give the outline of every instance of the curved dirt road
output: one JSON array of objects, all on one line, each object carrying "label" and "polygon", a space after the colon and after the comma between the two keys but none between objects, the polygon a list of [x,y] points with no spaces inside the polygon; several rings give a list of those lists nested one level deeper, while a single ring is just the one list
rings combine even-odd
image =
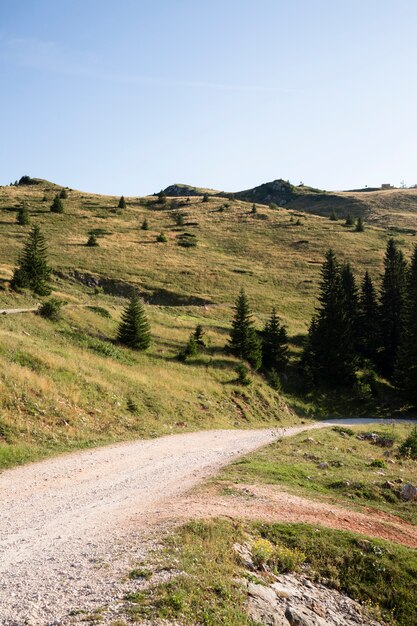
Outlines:
[{"label": "curved dirt road", "polygon": [[207,431],[169,436],[154,440],[132,442],[79,452],[5,471],[0,476],[0,626],[21,626],[25,624],[40,626],[72,623],[71,613],[81,608],[99,606],[109,600],[118,586],[115,563],[120,563],[120,572],[134,559],[140,558],[140,518],[142,525],[148,514],[154,521],[164,509],[164,502],[179,496],[237,456],[248,452],[279,438],[293,435],[299,432],[339,424],[362,424],[383,421],[359,419],[355,420],[335,420],[293,427],[262,430]]}]

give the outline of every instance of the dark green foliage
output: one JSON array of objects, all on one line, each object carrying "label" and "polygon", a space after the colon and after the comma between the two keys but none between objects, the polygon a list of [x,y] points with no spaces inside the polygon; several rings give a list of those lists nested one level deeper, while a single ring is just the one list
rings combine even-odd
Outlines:
[{"label": "dark green foliage", "polygon": [[64,207],[61,198],[57,195],[56,195],[51,205],[50,210],[51,212],[55,213],[59,213],[59,214],[64,212]]},{"label": "dark green foliage", "polygon": [[26,175],[25,175],[21,177],[17,184],[17,185],[22,186],[26,186],[36,184],[36,180],[35,182],[30,176]]},{"label": "dark green foliage", "polygon": [[235,303],[234,309],[235,313],[230,334],[230,339],[228,343],[228,349],[234,355],[249,362],[255,370],[259,369],[262,360],[261,349],[261,345],[253,322],[248,300],[243,287]]},{"label": "dark green foliage", "polygon": [[406,264],[402,253],[398,248],[394,240],[390,239],[387,244],[384,262],[384,274],[381,288],[380,307],[380,328],[382,344],[382,350],[380,356],[380,365],[382,373],[387,376],[391,376],[394,370],[403,326],[403,321],[406,292]]},{"label": "dark green foliage", "polygon": [[150,332],[150,326],[142,302],[135,293],[123,312],[118,331],[117,338],[119,342],[135,350],[146,350],[149,346],[151,341]]},{"label": "dark green foliage", "polygon": [[200,350],[204,350],[206,348],[206,344],[204,338],[204,333],[203,326],[199,323],[196,327],[193,335],[198,347]]},{"label": "dark green foliage", "polygon": [[178,236],[178,239],[177,244],[182,247],[188,248],[197,246],[197,239],[195,235],[191,233],[183,233]]},{"label": "dark green foliage", "polygon": [[257,208],[255,202],[252,206],[251,211],[252,214],[256,214],[257,212]]},{"label": "dark green foliage", "polygon": [[403,328],[398,354],[395,377],[397,385],[408,399],[417,406],[417,244],[413,252],[410,269],[408,275]]},{"label": "dark green foliage", "polygon": [[45,240],[38,225],[35,225],[24,248],[17,267],[15,269],[11,283],[11,287],[16,290],[24,288],[31,289],[35,294],[43,296],[47,295],[51,292],[50,281],[50,269],[47,262],[47,249]]},{"label": "dark green foliage", "polygon": [[358,232],[363,232],[365,229],[363,221],[361,217],[358,217],[356,224],[355,231]]},{"label": "dark green foliage", "polygon": [[305,374],[310,381],[317,385],[333,387],[347,386],[352,384],[354,379],[356,360],[354,341],[354,329],[351,312],[347,306],[347,273],[345,269],[346,276],[342,280],[342,272],[333,250],[328,250],[321,272],[322,277],[321,282],[319,300],[320,305],[311,323],[307,343],[304,352],[302,362]]},{"label": "dark green foliage", "polygon": [[344,311],[350,324],[351,332],[351,338],[354,348],[357,348],[359,341],[359,331],[358,324],[359,326],[358,310],[359,308],[358,293],[354,276],[349,263],[344,263],[341,269],[341,280],[344,302]]},{"label": "dark green foliage", "polygon": [[332,221],[337,221],[337,215],[335,211],[333,209],[332,211],[329,218]]},{"label": "dark green foliage", "polygon": [[209,197],[207,193],[203,195],[203,197],[202,202],[207,203],[209,201]]},{"label": "dark green foliage", "polygon": [[353,215],[349,213],[346,218],[345,225],[351,227],[349,226],[353,226],[355,222],[354,223],[354,219]]},{"label": "dark green foliage", "polygon": [[278,372],[282,372],[288,363],[288,342],[287,333],[285,327],[281,324],[276,312],[276,308],[273,308],[269,319],[265,326],[262,336],[262,364],[264,368]]},{"label": "dark green foliage", "polygon": [[367,271],[364,275],[359,298],[358,317],[358,325],[359,331],[358,335],[359,343],[359,352],[362,357],[370,360],[375,364],[379,342],[379,325],[377,297],[375,291],[372,281]]},{"label": "dark green foliage", "polygon": [[146,231],[149,230],[149,224],[147,218],[144,218],[143,223],[142,221],[141,229]]},{"label": "dark green foliage", "polygon": [[125,209],[126,207],[126,202],[124,196],[121,196],[118,203],[118,208],[121,209]]},{"label": "dark green foliage", "polygon": [[93,233],[91,233],[87,241],[86,246],[91,247],[97,247],[99,244],[96,235]]},{"label": "dark green foliage", "polygon": [[63,303],[60,299],[56,298],[51,298],[44,302],[39,309],[39,314],[43,317],[52,321],[58,321],[61,316],[61,310]]},{"label": "dark green foliage", "polygon": [[166,195],[164,191],[162,190],[161,190],[158,195],[158,202],[161,204],[165,204],[166,202]]},{"label": "dark green foliage", "polygon": [[29,217],[29,213],[26,204],[24,204],[18,209],[17,213],[16,218],[17,223],[21,225],[28,225],[30,220]]},{"label": "dark green foliage", "polygon": [[166,243],[168,240],[166,236],[162,231],[158,236],[157,235],[156,241],[160,243]]},{"label": "dark green foliage", "polygon": [[66,199],[68,198],[68,194],[66,189],[64,188],[63,188],[60,193],[59,196],[62,199]]},{"label": "dark green foliage", "polygon": [[178,356],[178,360],[182,361],[186,361],[187,358],[192,357],[196,357],[199,352],[199,347],[197,343],[193,333],[192,333],[189,338],[187,343],[183,350],[182,349]]},{"label": "dark green foliage", "polygon": [[238,377],[236,382],[241,385],[246,386],[248,386],[252,382],[249,375],[249,370],[247,366],[243,363],[241,363],[236,366],[235,371]]},{"label": "dark green foliage", "polygon": [[417,427],[414,427],[412,431],[401,445],[399,449],[399,452],[401,456],[417,460]]}]

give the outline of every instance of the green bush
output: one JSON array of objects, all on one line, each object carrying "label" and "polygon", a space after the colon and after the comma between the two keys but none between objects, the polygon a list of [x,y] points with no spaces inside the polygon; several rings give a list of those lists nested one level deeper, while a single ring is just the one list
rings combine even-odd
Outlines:
[{"label": "green bush", "polygon": [[241,363],[236,366],[235,371],[236,372],[238,377],[236,382],[241,385],[247,386],[251,384],[251,380],[249,376],[249,369],[245,364]]},{"label": "green bush", "polygon": [[412,431],[409,435],[401,445],[399,451],[400,456],[417,460],[417,427],[414,427]]},{"label": "green bush", "polygon": [[44,302],[39,309],[39,314],[43,317],[52,321],[58,321],[61,316],[61,310],[63,303],[60,299],[56,298],[51,298]]},{"label": "green bush", "polygon": [[157,235],[156,241],[160,243],[166,243],[168,240],[166,236],[162,231],[158,236]]}]

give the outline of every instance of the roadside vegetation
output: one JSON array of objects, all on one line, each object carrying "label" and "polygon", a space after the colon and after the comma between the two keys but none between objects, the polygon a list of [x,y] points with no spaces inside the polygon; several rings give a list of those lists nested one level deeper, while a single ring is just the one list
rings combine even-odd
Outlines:
[{"label": "roadside vegetation", "polygon": [[233,495],[233,490],[228,487],[239,482],[246,485],[262,483],[281,486],[297,494],[348,507],[362,508],[368,507],[398,516],[412,523],[417,523],[417,499],[406,500],[400,493],[407,483],[415,484],[417,461],[410,456],[415,439],[413,427],[406,424],[394,423],[386,426],[377,425],[346,427],[341,426],[300,434],[295,437],[278,441],[263,449],[236,461],[227,467],[213,480],[223,492]]},{"label": "roadside vegetation", "polygon": [[[161,583],[151,581],[126,595],[126,611],[130,618],[138,622],[149,617],[156,618],[175,619],[187,624],[196,623],[206,626],[256,626],[246,612],[247,596],[243,580],[267,585],[273,581],[273,574],[300,571],[314,581],[320,581],[362,603],[366,612],[370,612],[377,619],[383,618],[392,626],[409,626],[417,620],[417,593],[414,581],[417,574],[417,559],[415,551],[383,541],[366,539],[352,533],[318,528],[302,524],[269,524],[232,522],[221,520],[192,522],[182,527],[167,539],[165,556],[154,561],[154,570],[170,572],[169,581]],[[252,547],[256,570],[251,572],[244,568],[233,545],[245,543]]]}]

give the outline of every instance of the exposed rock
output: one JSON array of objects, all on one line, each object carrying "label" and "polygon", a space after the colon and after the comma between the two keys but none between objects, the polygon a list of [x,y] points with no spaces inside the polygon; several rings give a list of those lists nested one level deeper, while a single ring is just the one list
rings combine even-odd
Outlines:
[{"label": "exposed rock", "polygon": [[416,500],[417,498],[417,487],[413,485],[410,483],[406,483],[402,488],[400,492],[401,497],[405,500],[408,501]]},{"label": "exposed rock", "polygon": [[318,467],[321,469],[325,469],[329,468],[329,463],[325,462],[320,462],[322,463],[319,463]]},{"label": "exposed rock", "polygon": [[265,626],[289,626],[289,622],[285,617],[283,610],[278,610],[276,606],[277,597],[275,591],[270,587],[252,583],[249,583],[248,588],[249,599],[248,604],[248,612],[251,618],[256,622],[264,625]]},{"label": "exposed rock", "polygon": [[322,618],[310,610],[306,608],[298,606],[296,608],[292,606],[287,606],[285,613],[285,616],[290,625],[291,626],[330,626],[329,622],[326,621]]},{"label": "exposed rock", "polygon": [[247,570],[253,571],[255,568],[253,561],[251,552],[249,546],[246,544],[240,544],[236,543],[233,545],[233,549],[237,554],[242,564]]},{"label": "exposed rock", "polygon": [[364,433],[357,435],[357,440],[364,440],[369,441],[373,444],[383,447],[392,447],[394,444],[394,438],[385,437],[376,433]]}]

